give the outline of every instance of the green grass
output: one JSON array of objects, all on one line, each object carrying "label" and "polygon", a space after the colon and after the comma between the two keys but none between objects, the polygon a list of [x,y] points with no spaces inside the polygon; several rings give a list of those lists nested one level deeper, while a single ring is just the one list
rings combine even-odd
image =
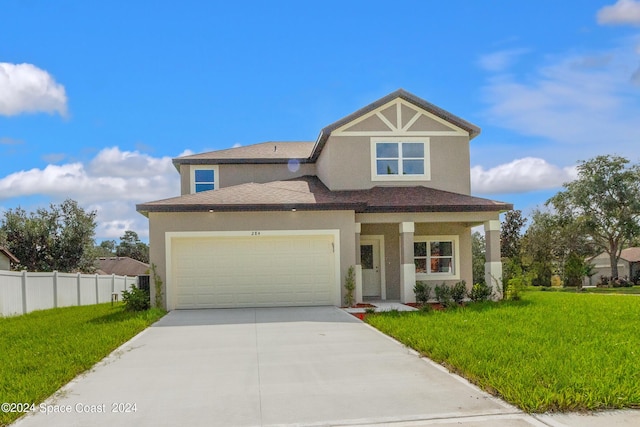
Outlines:
[{"label": "green grass", "polygon": [[594,410],[613,408],[640,408],[640,299],[634,296],[581,294],[558,292],[526,292],[522,301],[495,303],[490,302],[474,304],[453,311],[424,313],[419,312],[376,314],[367,318],[368,323],[463,376],[484,389],[529,412]]},{"label": "green grass", "polygon": [[587,288],[583,291],[589,293],[604,294],[640,294],[640,286],[633,286],[631,287],[607,288]]},{"label": "green grass", "polygon": [[[32,312],[23,316],[0,318],[0,402],[27,402],[37,405],[76,376],[90,368],[118,347],[164,315],[163,311],[156,309],[137,313],[125,312],[122,304],[113,305],[108,304],[62,308]],[[0,425],[5,425],[17,419],[21,414],[0,412]]]}]

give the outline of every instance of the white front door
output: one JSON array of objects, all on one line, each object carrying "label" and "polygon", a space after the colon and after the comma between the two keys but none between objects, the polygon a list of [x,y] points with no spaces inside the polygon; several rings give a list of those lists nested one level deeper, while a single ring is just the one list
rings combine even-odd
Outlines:
[{"label": "white front door", "polygon": [[363,297],[382,297],[381,288],[380,240],[368,240],[364,239],[360,241],[360,247],[362,274]]}]

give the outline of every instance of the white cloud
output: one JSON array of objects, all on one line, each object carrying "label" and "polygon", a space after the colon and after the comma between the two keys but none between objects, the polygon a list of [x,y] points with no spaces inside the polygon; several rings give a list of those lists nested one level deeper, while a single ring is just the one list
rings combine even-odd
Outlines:
[{"label": "white cloud", "polygon": [[618,0],[614,5],[606,6],[600,9],[597,14],[597,20],[599,24],[612,25],[624,25],[628,24],[633,25],[640,25],[640,1],[632,0]]},{"label": "white cloud", "polygon": [[529,51],[526,49],[511,49],[507,50],[502,50],[481,56],[478,61],[478,65],[482,68],[488,71],[503,71],[513,64],[517,58]]},{"label": "white cloud", "polygon": [[550,164],[545,160],[540,158],[526,157],[485,170],[482,166],[475,166],[471,168],[471,186],[473,194],[484,194],[517,193],[561,187],[563,183],[573,180],[578,176],[575,166],[563,168]]},{"label": "white cloud", "polygon": [[598,52],[580,55],[567,54],[554,58],[544,66],[528,70],[526,75],[496,73],[490,76],[487,85],[483,88],[484,98],[488,105],[486,116],[495,125],[510,129],[520,134],[542,137],[551,142],[580,146],[582,152],[605,152],[636,157],[635,147],[640,140],[640,128],[637,124],[640,113],[640,87],[636,85],[638,60],[631,46],[638,40],[625,40],[625,45],[606,52]]},{"label": "white cloud", "polygon": [[0,115],[11,116],[23,113],[29,113],[44,112],[52,114],[57,113],[63,116],[67,115],[67,98],[64,86],[56,82],[54,78],[47,72],[31,64],[13,64],[0,62]]},{"label": "white cloud", "polygon": [[15,172],[0,179],[0,199],[8,199],[36,195],[43,195],[56,202],[69,198],[76,200],[86,209],[98,211],[97,219],[98,227],[96,237],[101,238],[119,238],[125,229],[132,229],[142,236],[148,236],[147,220],[135,210],[135,204],[179,195],[179,176],[169,157],[156,158],[136,151],[122,151],[116,147],[103,149],[86,164],[79,162],[56,165],[51,164],[42,169]]}]

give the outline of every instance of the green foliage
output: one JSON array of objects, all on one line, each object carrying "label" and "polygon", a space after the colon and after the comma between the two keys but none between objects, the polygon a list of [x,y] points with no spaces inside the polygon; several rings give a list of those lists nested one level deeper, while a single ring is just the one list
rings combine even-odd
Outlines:
[{"label": "green foliage", "polygon": [[455,303],[452,296],[452,288],[448,286],[443,282],[442,285],[435,285],[434,292],[437,300],[443,307],[447,308],[452,307]]},{"label": "green foliage", "polygon": [[[89,369],[117,348],[164,315],[164,311],[155,309],[144,312],[130,312],[123,310],[121,304],[114,305],[104,304],[35,311],[21,316],[0,318],[0,386],[2,401],[11,402],[28,402],[38,405],[61,387],[83,372]],[[0,425],[7,425],[23,414],[0,411]]]},{"label": "green foliage", "polygon": [[504,299],[508,301],[517,301],[521,299],[521,296],[524,291],[526,287],[530,285],[530,279],[525,275],[519,275],[511,278],[508,282],[504,295]]},{"label": "green foliage", "polygon": [[366,307],[365,309],[365,313],[369,315],[377,313],[376,312],[376,308],[374,307]]},{"label": "green foliage", "polygon": [[354,302],[355,278],[354,266],[349,266],[345,281],[345,287],[346,293],[344,297],[345,306],[349,307],[353,306]]},{"label": "green foliage", "polygon": [[433,311],[433,307],[429,304],[424,304],[419,307],[419,311],[423,313],[430,313]]},{"label": "green foliage", "polygon": [[154,296],[154,306],[158,308],[163,308],[163,282],[161,277],[157,273],[157,268],[154,262],[151,265],[151,273],[154,284],[155,295]]},{"label": "green foliage", "polygon": [[103,240],[99,245],[95,247],[95,257],[112,257],[116,255],[115,250],[116,244],[115,240]]},{"label": "green foliage", "polygon": [[144,311],[150,308],[150,297],[147,291],[139,288],[131,284],[131,290],[127,291],[126,289],[122,291],[122,299],[125,305],[126,310],[135,312],[136,311]]},{"label": "green foliage", "polygon": [[149,263],[149,248],[147,244],[139,240],[137,233],[128,229],[120,239],[120,243],[115,248],[116,256],[125,257],[129,257],[145,263]]},{"label": "green foliage", "polygon": [[640,403],[638,380],[640,373],[637,363],[630,362],[640,347],[640,336],[637,332],[637,326],[640,322],[640,298],[621,295],[588,295],[572,292],[527,292],[521,302],[486,302],[468,305],[465,309],[439,312],[426,316],[416,312],[408,312],[392,317],[382,313],[368,320],[370,324],[438,363],[445,364],[480,387],[502,398],[528,412],[601,410],[615,408],[636,408]]},{"label": "green foliage", "polygon": [[547,203],[552,205],[560,217],[570,218],[572,222],[579,224],[581,231],[590,237],[596,248],[610,254],[610,265],[613,278],[618,276],[617,265],[620,251],[627,243],[640,236],[640,224],[637,220],[640,216],[640,165],[635,164],[631,165],[628,159],[619,156],[601,155],[587,161],[582,161],[578,166],[578,178],[564,185],[565,190],[552,197]]},{"label": "green foliage", "polygon": [[424,282],[418,281],[414,287],[414,291],[416,299],[416,302],[423,305],[427,303],[430,297],[431,287]]},{"label": "green foliage", "polygon": [[586,267],[587,263],[585,262],[584,258],[576,253],[570,253],[567,260],[565,264],[564,273],[564,285],[569,287],[573,287],[582,288],[582,281],[585,275]]},{"label": "green foliage", "polygon": [[20,260],[19,269],[25,269],[30,271],[91,272],[95,271],[94,260],[94,237],[96,225],[95,221],[96,211],[87,212],[79,206],[76,201],[68,199],[59,205],[50,204],[49,209],[40,208],[34,212],[28,213],[20,207],[5,211],[0,227],[5,241],[4,245]]},{"label": "green foliage", "polygon": [[522,212],[519,210],[512,210],[506,212],[501,225],[501,256],[504,258],[509,258],[515,260],[520,260],[521,231],[528,219],[522,217]]},{"label": "green foliage", "polygon": [[462,303],[466,295],[467,291],[466,286],[466,282],[463,280],[454,284],[454,285],[451,289],[451,296],[454,301],[458,304]]},{"label": "green foliage", "polygon": [[472,286],[470,291],[468,292],[468,296],[472,302],[478,302],[487,300],[491,297],[492,293],[492,287],[484,283],[477,283]]},{"label": "green foliage", "polygon": [[484,236],[478,232],[474,232],[472,235],[472,267],[473,283],[485,283],[485,267],[486,255],[485,257],[486,249],[486,242]]}]

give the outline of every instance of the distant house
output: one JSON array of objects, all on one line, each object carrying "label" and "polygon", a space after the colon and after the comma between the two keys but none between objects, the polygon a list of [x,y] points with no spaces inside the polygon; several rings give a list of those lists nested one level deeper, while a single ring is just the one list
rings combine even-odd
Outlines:
[{"label": "distant house", "polygon": [[0,246],[0,270],[11,270],[12,265],[18,264],[19,261],[9,250],[2,246]]},{"label": "distant house", "polygon": [[149,274],[150,265],[128,257],[100,257],[97,261],[97,274],[113,274],[121,276],[136,276]]},{"label": "distant house", "polygon": [[[627,279],[636,282],[640,279],[640,247],[632,247],[623,250],[618,261],[618,277]],[[600,282],[600,276],[611,277],[611,270],[609,254],[605,252],[600,254],[587,260],[587,261],[595,266],[596,273],[590,278],[586,277],[584,280],[584,285],[595,285]]]}]

